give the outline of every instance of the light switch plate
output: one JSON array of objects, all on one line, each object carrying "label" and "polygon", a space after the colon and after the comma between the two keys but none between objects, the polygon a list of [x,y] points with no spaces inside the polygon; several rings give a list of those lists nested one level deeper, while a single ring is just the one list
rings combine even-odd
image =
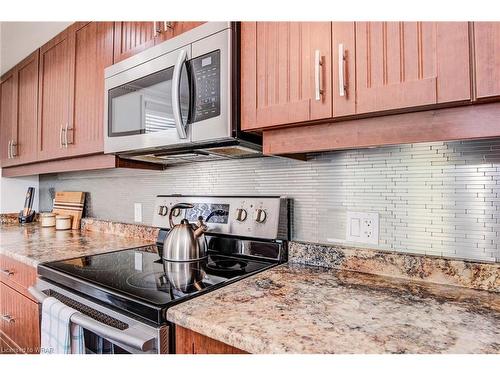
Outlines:
[{"label": "light switch plate", "polygon": [[370,212],[353,212],[347,211],[346,234],[346,241],[369,244],[379,244],[379,214]]},{"label": "light switch plate", "polygon": [[140,203],[134,203],[134,221],[140,223],[142,222],[142,204]]}]

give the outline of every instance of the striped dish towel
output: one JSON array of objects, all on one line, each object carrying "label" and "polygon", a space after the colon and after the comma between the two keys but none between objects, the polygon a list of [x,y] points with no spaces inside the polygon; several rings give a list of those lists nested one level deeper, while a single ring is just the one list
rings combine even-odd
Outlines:
[{"label": "striped dish towel", "polygon": [[71,323],[70,319],[72,315],[78,312],[74,309],[65,305],[53,297],[48,297],[43,301],[42,306],[41,339],[41,354],[85,354],[83,328],[75,324]]}]

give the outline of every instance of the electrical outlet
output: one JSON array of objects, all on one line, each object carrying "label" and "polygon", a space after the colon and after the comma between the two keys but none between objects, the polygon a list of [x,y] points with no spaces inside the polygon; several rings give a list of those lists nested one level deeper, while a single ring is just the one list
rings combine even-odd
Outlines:
[{"label": "electrical outlet", "polygon": [[140,203],[134,203],[134,221],[140,223],[142,222],[142,204]]},{"label": "electrical outlet", "polygon": [[347,212],[346,235],[346,240],[349,242],[354,242],[372,244],[379,244],[379,213],[355,212]]}]

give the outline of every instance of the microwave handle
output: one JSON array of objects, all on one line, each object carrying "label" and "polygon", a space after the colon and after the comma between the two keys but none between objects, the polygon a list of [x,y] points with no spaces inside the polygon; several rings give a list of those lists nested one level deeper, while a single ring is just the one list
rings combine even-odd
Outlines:
[{"label": "microwave handle", "polygon": [[173,72],[172,83],[172,104],[174,120],[177,131],[180,138],[183,139],[187,138],[187,133],[186,129],[187,125],[182,124],[181,108],[180,97],[180,84],[181,78],[182,68],[187,58],[187,54],[185,49],[181,49]]}]

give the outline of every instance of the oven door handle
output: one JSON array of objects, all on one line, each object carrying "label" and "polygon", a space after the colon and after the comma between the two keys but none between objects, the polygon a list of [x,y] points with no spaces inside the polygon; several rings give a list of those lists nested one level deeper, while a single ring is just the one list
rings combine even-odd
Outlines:
[{"label": "oven door handle", "polygon": [[187,130],[186,132],[187,124],[185,126],[182,121],[181,111],[180,92],[181,75],[183,66],[187,59],[187,53],[185,49],[181,49],[179,53],[177,61],[174,67],[172,79],[172,106],[175,125],[179,136],[182,140],[187,138]]},{"label": "oven door handle", "polygon": [[[120,330],[100,322],[81,313],[76,313],[71,316],[71,322],[96,334],[105,339],[117,342],[141,351],[148,351],[154,349],[154,346],[156,338],[153,336],[146,335],[132,328],[128,328],[124,330]],[[34,287],[29,287],[28,290],[33,297],[41,304],[48,296]]]}]

